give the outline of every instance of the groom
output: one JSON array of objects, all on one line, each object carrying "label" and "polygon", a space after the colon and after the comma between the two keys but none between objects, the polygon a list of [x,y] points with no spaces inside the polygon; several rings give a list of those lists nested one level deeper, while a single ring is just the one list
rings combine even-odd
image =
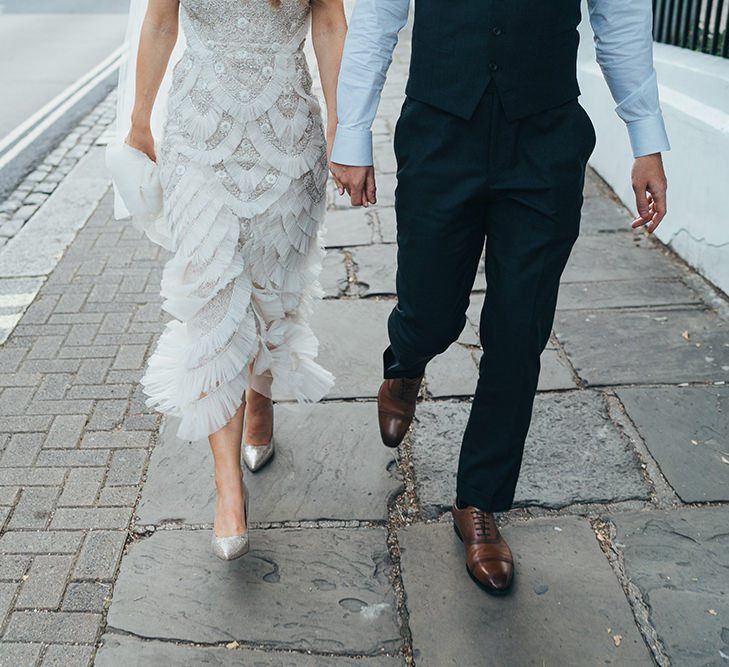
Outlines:
[{"label": "groom", "polygon": [[[470,294],[485,242],[487,289],[479,327],[483,353],[475,395],[461,448],[456,497],[452,509],[455,529],[465,546],[467,570],[473,580],[490,593],[504,593],[513,581],[513,557],[492,516],[512,506],[540,368],[540,356],[550,336],[560,277],[578,235],[586,164],[596,142],[592,124],[578,102],[576,70],[580,0],[416,0],[411,62],[405,100],[395,134],[395,150],[398,166],[396,200],[398,253],[397,304],[388,322],[390,345],[384,353],[384,378],[377,400],[381,433],[385,445],[396,448],[413,420],[417,395],[427,363],[458,338],[465,323]],[[668,148],[652,61],[651,0],[589,0],[599,62],[629,134],[635,160],[632,177],[639,217],[632,224],[654,231],[666,213],[666,182],[660,153]],[[356,206],[376,203],[370,130],[398,35],[407,20],[410,0],[357,0],[346,44],[338,89],[338,127],[331,160],[332,173]]]}]

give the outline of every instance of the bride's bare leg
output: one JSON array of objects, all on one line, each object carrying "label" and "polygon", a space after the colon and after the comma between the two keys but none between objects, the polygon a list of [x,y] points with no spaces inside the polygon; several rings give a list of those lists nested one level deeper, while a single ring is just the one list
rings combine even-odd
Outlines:
[{"label": "bride's bare leg", "polygon": [[243,507],[244,496],[241,468],[241,445],[243,418],[245,407],[242,405],[228,424],[208,437],[214,458],[215,482],[217,493],[214,532],[217,537],[224,537],[242,534],[246,529],[246,520]]},{"label": "bride's bare leg", "polygon": [[249,388],[246,393],[245,424],[245,440],[247,444],[265,446],[271,441],[273,434],[273,403],[272,399],[258,392],[253,389]]}]

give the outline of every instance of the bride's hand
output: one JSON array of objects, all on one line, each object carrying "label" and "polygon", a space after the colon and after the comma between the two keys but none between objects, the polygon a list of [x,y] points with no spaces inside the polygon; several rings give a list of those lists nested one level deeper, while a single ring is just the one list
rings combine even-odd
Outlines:
[{"label": "bride's hand", "polygon": [[132,126],[129,134],[126,139],[126,143],[132,147],[146,154],[153,162],[157,161],[154,138],[149,127],[143,128]]},{"label": "bride's hand", "polygon": [[337,123],[330,123],[327,128],[327,135],[326,139],[327,145],[326,154],[330,172],[334,181],[340,196],[344,194],[344,186],[334,173],[331,166],[331,161],[330,159],[333,148],[336,131]]}]

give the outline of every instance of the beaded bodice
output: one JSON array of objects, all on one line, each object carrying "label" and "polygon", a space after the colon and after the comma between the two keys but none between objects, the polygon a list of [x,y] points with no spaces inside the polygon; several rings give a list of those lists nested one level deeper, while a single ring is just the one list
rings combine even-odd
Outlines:
[{"label": "beaded bodice", "polygon": [[276,8],[266,0],[182,0],[184,27],[191,41],[214,50],[219,54],[241,60],[250,54],[271,52],[275,53],[294,52],[300,48],[306,33],[310,11],[310,3],[299,0],[283,0]]}]

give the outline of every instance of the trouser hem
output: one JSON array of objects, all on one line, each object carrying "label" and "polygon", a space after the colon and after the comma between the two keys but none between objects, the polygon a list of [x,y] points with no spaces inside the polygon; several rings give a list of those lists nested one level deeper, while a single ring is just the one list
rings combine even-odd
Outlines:
[{"label": "trouser hem", "polygon": [[477,508],[482,511],[490,513],[509,511],[513,505],[513,494],[507,497],[503,496],[495,497],[492,495],[479,490],[474,489],[460,480],[457,485],[457,498],[460,506],[472,506]]},{"label": "trouser hem", "polygon": [[425,371],[425,365],[422,365],[422,368],[406,368],[398,361],[391,347],[388,347],[383,353],[383,375],[384,379],[400,379],[404,378],[411,379],[415,379],[421,377]]}]

